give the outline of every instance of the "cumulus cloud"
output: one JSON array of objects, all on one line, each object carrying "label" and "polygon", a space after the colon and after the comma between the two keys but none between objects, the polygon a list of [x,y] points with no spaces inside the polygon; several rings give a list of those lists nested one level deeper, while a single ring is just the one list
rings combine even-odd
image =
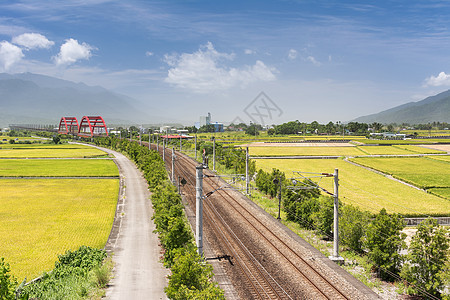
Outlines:
[{"label": "cumulus cloud", "polygon": [[255,54],[255,51],[250,49],[246,49],[245,48],[244,53],[248,55]]},{"label": "cumulus cloud", "polygon": [[69,65],[74,63],[79,60],[85,59],[89,59],[92,55],[91,51],[97,49],[83,42],[81,45],[77,40],[71,38],[67,40],[61,45],[60,50],[57,56],[53,57],[54,60],[57,65]]},{"label": "cumulus cloud", "polygon": [[291,60],[295,60],[297,58],[298,52],[294,49],[290,49],[288,53],[288,58]]},{"label": "cumulus cloud", "polygon": [[145,54],[147,57],[155,55],[154,54],[154,53],[149,51],[148,50]]},{"label": "cumulus cloud", "polygon": [[23,47],[28,50],[33,49],[43,48],[44,49],[48,49],[54,45],[54,41],[49,41],[46,37],[40,34],[36,33],[25,33],[20,35],[13,38],[12,41],[15,44]]},{"label": "cumulus cloud", "polygon": [[243,87],[250,83],[258,81],[271,81],[276,79],[274,74],[276,70],[268,67],[261,61],[258,60],[253,66],[245,66],[241,68],[235,68],[224,65],[223,62],[234,60],[234,54],[222,53],[217,51],[209,41],[206,45],[201,46],[199,50],[193,53],[184,53],[180,55],[173,55],[166,54],[164,61],[171,67],[168,71],[165,81],[179,87],[189,89],[195,92],[204,93],[211,92],[217,90],[223,90],[238,86]]},{"label": "cumulus cloud", "polygon": [[0,41],[0,67],[2,67],[4,71],[8,71],[12,65],[18,62],[22,59],[24,55],[21,48],[6,41],[2,41],[1,43]]},{"label": "cumulus cloud", "polygon": [[445,72],[441,72],[435,77],[436,76],[431,76],[425,80],[425,86],[450,86],[450,74],[446,74]]}]

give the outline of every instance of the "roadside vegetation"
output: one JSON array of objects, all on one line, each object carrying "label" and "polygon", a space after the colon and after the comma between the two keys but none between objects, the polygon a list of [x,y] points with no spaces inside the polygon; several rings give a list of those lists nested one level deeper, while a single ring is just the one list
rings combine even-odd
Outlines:
[{"label": "roadside vegetation", "polygon": [[184,208],[181,202],[181,198],[172,184],[168,179],[164,163],[157,152],[141,146],[136,142],[109,137],[111,138],[96,138],[95,143],[100,146],[109,147],[127,154],[143,172],[152,193],[152,204],[155,212],[153,217],[159,238],[164,249],[163,262],[165,266],[171,269],[171,273],[166,293],[170,299],[224,299],[223,292],[212,279],[213,275],[211,265],[205,263],[204,259],[197,254],[193,236],[184,213]]}]

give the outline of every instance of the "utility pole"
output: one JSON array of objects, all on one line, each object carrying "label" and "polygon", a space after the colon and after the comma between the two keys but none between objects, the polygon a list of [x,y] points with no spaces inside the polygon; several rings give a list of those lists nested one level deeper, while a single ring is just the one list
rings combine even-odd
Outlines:
[{"label": "utility pole", "polygon": [[163,160],[165,164],[165,137],[163,140]]},{"label": "utility pole", "polygon": [[213,172],[215,172],[215,165],[216,161],[215,156],[215,137],[211,138],[213,139]]},{"label": "utility pole", "polygon": [[158,153],[159,151],[159,133],[156,137],[157,141],[156,145],[157,151]]},{"label": "utility pole", "polygon": [[334,218],[333,237],[334,241],[333,242],[333,255],[328,258],[335,262],[340,263],[344,262],[344,258],[339,255],[339,227],[338,223],[339,217],[338,204],[339,206],[338,199],[338,190],[339,184],[338,173],[338,169],[335,169],[333,176],[334,178]]},{"label": "utility pole", "polygon": [[141,147],[142,145],[142,138],[141,137],[142,133],[142,129],[140,126],[139,131],[139,143]]},{"label": "utility pole", "polygon": [[195,150],[194,148],[195,154],[195,160],[197,160],[197,135],[195,135]]},{"label": "utility pole", "polygon": [[172,147],[172,151],[171,162],[172,166],[171,164],[171,178],[174,185],[176,183],[174,175],[174,164],[175,160],[174,147]]},{"label": "utility pole", "polygon": [[195,239],[197,247],[197,251],[199,255],[203,257],[203,219],[202,212],[203,208],[202,206],[203,184],[203,165],[198,165],[200,166],[196,166],[196,234]]},{"label": "utility pole", "polygon": [[249,195],[249,180],[250,182],[249,173],[249,150],[247,146],[246,148],[246,194]]},{"label": "utility pole", "polygon": [[281,201],[282,185],[282,179],[280,175],[279,178],[278,182],[279,186],[279,190],[278,197],[279,202],[278,207],[278,215],[277,219],[280,220],[281,220]]},{"label": "utility pole", "polygon": [[182,150],[182,137],[180,133],[180,153]]},{"label": "utility pole", "polygon": [[149,143],[148,147],[150,147],[147,149],[151,150],[151,139],[150,128],[149,130]]}]

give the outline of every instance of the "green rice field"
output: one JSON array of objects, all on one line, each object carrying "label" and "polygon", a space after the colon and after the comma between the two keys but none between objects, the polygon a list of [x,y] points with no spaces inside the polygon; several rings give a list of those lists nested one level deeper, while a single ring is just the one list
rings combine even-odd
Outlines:
[{"label": "green rice field", "polygon": [[[336,167],[339,171],[340,188],[339,193],[341,201],[358,206],[373,213],[378,212],[383,208],[386,208],[388,212],[395,212],[407,216],[433,215],[434,216],[450,216],[450,201],[425,192],[407,186],[384,176],[354,165],[340,159],[255,159],[257,167],[267,171],[277,168],[286,173],[287,178],[295,177],[299,177],[298,173],[293,175],[292,171],[312,172],[323,173],[333,173]],[[332,178],[321,178],[319,184],[331,192],[333,192],[333,182]]]},{"label": "green rice field", "polygon": [[118,195],[119,179],[2,179],[0,194],[0,256],[10,263],[13,274],[21,280],[26,276],[29,281],[44,272],[53,268],[58,255],[70,249],[74,250],[83,244],[99,248],[104,247],[112,227]]},{"label": "green rice field", "polygon": [[0,159],[0,177],[46,176],[67,177],[87,177],[91,176],[100,177],[104,177],[119,176],[118,168],[112,160],[98,159]]},{"label": "green rice field", "polygon": [[264,147],[266,146],[257,146],[253,147],[249,147],[249,154],[252,156],[350,156],[365,155],[365,153],[359,150],[358,147],[350,146],[344,146],[340,147],[332,146],[282,146],[278,147],[272,146]]},{"label": "green rice field", "polygon": [[353,158],[350,160],[357,163],[380,171],[384,173],[392,175],[397,178],[410,183],[421,188],[427,189],[432,188],[450,188],[450,162],[441,161],[424,157],[395,158],[385,157],[380,158]]},{"label": "green rice field", "polygon": [[92,147],[86,147],[84,148],[69,148],[65,149],[57,148],[48,148],[44,149],[42,148],[31,148],[9,149],[0,149],[0,158],[77,158],[100,157],[106,157],[107,155],[105,152]]}]

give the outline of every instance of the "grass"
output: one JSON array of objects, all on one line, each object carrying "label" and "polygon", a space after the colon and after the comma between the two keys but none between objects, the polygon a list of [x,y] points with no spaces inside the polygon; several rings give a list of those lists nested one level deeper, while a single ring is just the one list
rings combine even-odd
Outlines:
[{"label": "grass", "polygon": [[74,250],[83,245],[99,248],[103,248],[110,233],[114,217],[119,185],[119,179],[30,179],[26,180],[14,179],[1,179],[2,188],[0,192],[0,256],[10,263],[13,274],[21,281],[25,276],[29,280],[54,267],[54,262],[58,254],[64,253],[68,249]]},{"label": "grass", "polygon": [[[450,201],[407,186],[378,174],[339,159],[328,160],[318,159],[266,159],[256,159],[257,167],[267,171],[277,168],[286,173],[287,178],[296,177],[300,175],[293,175],[292,171],[312,172],[323,173],[321,172],[333,173],[335,168],[339,169],[340,190],[339,190],[340,200],[346,203],[358,206],[373,213],[379,212],[383,207],[389,212],[395,212],[407,216],[422,216],[426,215],[441,216],[446,216],[450,215]],[[322,178],[319,184],[331,192],[333,192],[333,182],[332,178]]]},{"label": "grass", "polygon": [[426,189],[436,187],[450,187],[450,166],[449,162],[441,161],[424,157],[393,158],[389,157],[375,158],[354,158],[350,160],[355,162],[394,176],[394,177],[413,184],[421,188]]},{"label": "grass", "polygon": [[261,146],[257,146],[255,147],[249,147],[249,152],[251,156],[349,156],[364,155],[365,153],[361,151],[356,147],[352,146],[335,147],[331,146],[330,147],[324,146],[283,146],[277,147],[271,146],[267,147]]},{"label": "grass", "polygon": [[0,177],[9,176],[7,177],[34,176],[61,176],[65,177],[72,176],[76,177],[103,176],[120,176],[116,165],[112,160],[80,159],[34,159],[30,160],[26,159],[4,159],[0,161]]},{"label": "grass", "polygon": [[106,152],[100,150],[95,148],[89,147],[84,148],[73,148],[63,149],[59,148],[37,149],[32,148],[10,149],[0,149],[0,158],[72,158],[95,157],[105,157],[107,156]]}]

